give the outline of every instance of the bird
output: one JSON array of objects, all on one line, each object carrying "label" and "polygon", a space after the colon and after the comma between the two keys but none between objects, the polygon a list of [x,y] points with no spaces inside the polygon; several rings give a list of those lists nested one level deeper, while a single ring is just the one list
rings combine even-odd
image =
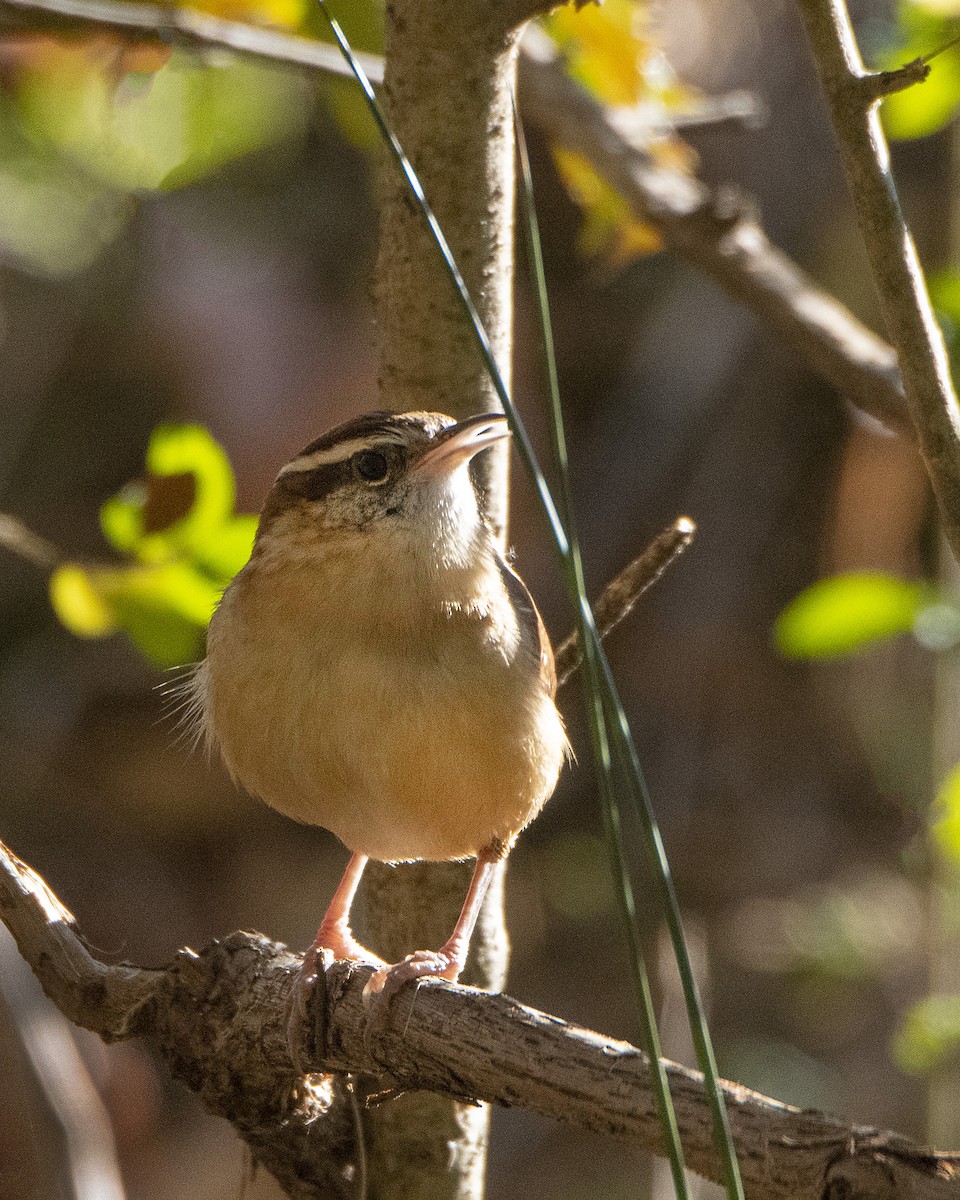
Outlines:
[{"label": "bird", "polygon": [[[320,925],[303,970],[323,952],[376,967],[367,987],[374,995],[424,975],[458,980],[484,896],[496,867],[554,791],[569,745],[557,704],[553,652],[542,619],[524,583],[506,560],[486,523],[469,467],[474,456],[510,435],[504,415],[489,412],[458,421],[442,413],[374,411],[345,422],[312,442],[281,468],[264,504],[249,560],[226,589],[209,624],[206,655],[190,683],[193,708],[208,746],[217,748],[234,782],[288,817],[333,831],[351,856]],[[349,913],[364,869],[370,859],[387,862],[476,860],[463,908],[448,940],[438,949],[414,949],[392,965],[356,941]]]}]

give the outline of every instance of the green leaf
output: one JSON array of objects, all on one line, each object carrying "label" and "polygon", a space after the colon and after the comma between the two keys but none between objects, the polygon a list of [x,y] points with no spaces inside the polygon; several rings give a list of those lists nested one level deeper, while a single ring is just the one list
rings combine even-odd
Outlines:
[{"label": "green leaf", "polygon": [[912,1007],[896,1035],[893,1048],[894,1056],[901,1069],[907,1073],[916,1075],[925,1074],[941,1066],[960,1052],[960,995],[926,997]]},{"label": "green leaf", "polygon": [[105,637],[117,630],[111,608],[92,581],[87,570],[75,564],[64,564],[54,571],[49,580],[49,594],[52,607],[63,625],[76,636],[87,639]]},{"label": "green leaf", "polygon": [[960,764],[957,764],[948,774],[935,797],[932,809],[936,819],[932,827],[933,838],[938,848],[945,858],[956,866],[960,866]]},{"label": "green leaf", "polygon": [[235,486],[232,468],[223,449],[202,426],[169,424],[158,427],[151,436],[146,457],[148,475],[158,480],[190,475],[195,483],[192,503],[187,512],[159,531],[147,531],[150,486],[140,481],[129,484],[101,507],[102,531],[117,550],[147,565],[186,560],[205,571],[217,585],[225,585],[248,559],[256,527],[256,517],[234,514]]},{"label": "green leaf", "polygon": [[[926,80],[887,97],[881,109],[884,128],[892,140],[907,140],[927,136],[943,128],[952,118],[960,101],[960,55],[947,51],[930,62],[930,73]],[[908,53],[899,61],[908,62],[921,55]]]},{"label": "green leaf", "polygon": [[843,656],[868,645],[911,630],[918,614],[930,596],[929,585],[910,582],[880,573],[863,572],[840,575],[817,582],[798,595],[779,615],[773,628],[776,647],[786,658],[813,659]]},{"label": "green leaf", "polygon": [[257,515],[241,514],[233,517],[213,531],[207,541],[195,549],[195,562],[213,578],[227,584],[249,560],[258,523]]},{"label": "green leaf", "polygon": [[894,69],[916,59],[934,55],[930,62],[930,72],[926,80],[886,97],[881,105],[881,117],[888,136],[895,140],[913,139],[935,133],[950,120],[960,101],[960,51],[955,46],[935,54],[960,32],[960,23],[943,4],[931,5],[907,0],[900,4],[897,13],[900,38],[898,44],[881,55],[876,65],[878,69]]},{"label": "green leaf", "polygon": [[192,182],[233,159],[266,145],[301,135],[306,126],[309,91],[302,77],[277,65],[238,58],[212,65],[198,66],[194,55],[176,51],[168,64],[150,76],[146,88],[120,84],[90,56],[78,51],[65,63],[40,64],[20,75],[17,96],[24,127],[40,144],[56,149],[84,175],[119,191],[178,187]]},{"label": "green leaf", "polygon": [[146,488],[141,481],[133,481],[122,488],[120,492],[105,502],[100,508],[100,525],[106,538],[120,553],[133,555],[137,553],[138,545],[143,539],[143,513],[147,500]]},{"label": "green leaf", "polygon": [[78,636],[90,638],[105,637],[122,629],[155,666],[168,667],[195,660],[201,651],[204,631],[220,596],[220,589],[186,563],[171,563],[158,566],[135,566],[123,568],[86,568],[76,564],[67,564],[55,571],[50,584],[51,603],[64,625]]},{"label": "green leaf", "polygon": [[196,492],[193,505],[188,513],[164,532],[164,536],[184,548],[195,548],[202,545],[209,536],[232,515],[235,502],[235,486],[232,468],[224,450],[203,426],[168,424],[157,427],[151,436],[146,455],[146,466],[149,473],[160,478],[192,473],[196,482]]}]

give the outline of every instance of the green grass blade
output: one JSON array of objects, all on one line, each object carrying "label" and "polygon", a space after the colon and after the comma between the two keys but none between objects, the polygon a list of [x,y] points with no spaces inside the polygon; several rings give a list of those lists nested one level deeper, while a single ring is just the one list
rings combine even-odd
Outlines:
[{"label": "green grass blade", "polygon": [[[536,488],[567,576],[575,588],[574,607],[586,658],[594,659],[597,681],[603,689],[602,702],[611,719],[608,727],[614,735],[610,742],[631,786],[631,794],[640,815],[653,862],[660,868],[655,873],[666,907],[671,938],[684,947],[678,961],[699,1060],[714,1117],[714,1133],[725,1174],[726,1188],[730,1200],[745,1200],[709,1035],[684,945],[679,911],[665,854],[629,727],[583,586],[582,573],[571,560],[570,540],[525,428],[517,412],[499,370],[485,330],[449,246],[413,168],[387,122],[371,86],[339,26],[322,0],[318,1],[332,33],[366,97],[372,116],[406,180],[446,265],[514,437],[515,444]],[[684,980],[683,959],[687,968]]]},{"label": "green grass blade", "polygon": [[[743,1196],[740,1174],[719,1079],[713,1047],[684,936],[680,911],[669,863],[649,793],[608,660],[605,654],[584,656],[590,696],[605,694],[610,717],[620,729],[623,737],[612,739],[642,827],[675,955],[697,1059],[704,1074],[713,1120],[716,1145],[722,1162],[731,1200],[738,1200]],[[585,596],[582,558],[574,524],[569,487],[568,460],[544,267],[533,193],[533,185],[522,127],[517,119],[516,124],[529,249],[536,288],[547,371],[555,454],[558,466],[559,506],[565,521],[570,550],[563,563],[574,572],[576,602]],[[585,646],[592,645],[597,630],[588,630],[584,621],[577,623]],[[621,852],[618,873],[627,869]],[[602,682],[595,674],[596,666],[604,673]],[[676,1164],[670,1156],[676,1182]],[[635,920],[630,931],[635,936]]]},{"label": "green grass blade", "polygon": [[[656,1017],[640,940],[635,901],[623,839],[622,823],[603,701],[603,690],[592,642],[581,622],[579,631],[585,647],[584,699],[587,707],[606,836],[618,904],[627,942],[631,970],[644,1040],[649,1054],[660,1121],[663,1130],[675,1189],[679,1200],[687,1200],[688,1194],[683,1150],[662,1056]],[[530,263],[536,291],[551,410],[551,427],[558,478],[558,506],[566,526],[571,552],[564,560],[570,590],[576,598],[584,589],[582,557],[573,513],[564,422],[562,414],[553,335],[532,177],[522,125],[514,104],[514,120],[520,166],[521,190]]]}]

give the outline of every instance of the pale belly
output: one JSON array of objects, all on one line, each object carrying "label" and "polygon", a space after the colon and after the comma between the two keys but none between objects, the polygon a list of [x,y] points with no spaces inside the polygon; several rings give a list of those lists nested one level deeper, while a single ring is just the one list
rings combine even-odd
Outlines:
[{"label": "pale belly", "polygon": [[232,775],[251,792],[293,819],[330,828],[350,850],[384,861],[469,858],[496,839],[508,845],[541,808],[554,789],[567,744],[562,723],[551,697],[533,682],[531,663],[506,662],[501,653],[467,636],[459,646],[454,632],[441,653],[415,657],[399,646],[384,645],[371,652],[329,646],[323,654],[308,646],[280,646],[277,631],[265,631],[244,649],[234,643],[228,656],[212,636],[205,681],[208,722]]}]

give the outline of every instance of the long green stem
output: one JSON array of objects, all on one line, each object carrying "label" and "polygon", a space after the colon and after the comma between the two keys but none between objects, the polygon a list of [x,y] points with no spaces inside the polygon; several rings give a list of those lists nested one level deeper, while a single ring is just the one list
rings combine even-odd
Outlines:
[{"label": "long green stem", "polygon": [[[662,1054],[656,1016],[639,934],[635,900],[624,844],[621,818],[599,672],[594,645],[579,622],[584,648],[584,693],[593,744],[598,785],[603,801],[604,826],[621,917],[628,946],[629,960],[644,1039],[654,1068],[653,1077],[661,1125],[664,1131],[675,1189],[679,1200],[687,1200],[688,1192],[683,1151]],[[551,427],[558,478],[558,504],[568,535],[571,553],[564,557],[568,588],[574,601],[585,591],[581,551],[573,512],[564,421],[561,407],[554,341],[532,177],[522,125],[514,106],[514,114],[528,247],[538,306],[551,410]]]},{"label": "long green stem", "polygon": [[[728,1200],[744,1200],[743,1188],[709,1035],[685,945],[678,905],[662,841],[625,714],[585,591],[579,556],[574,556],[566,527],[498,367],[485,330],[448,243],[429,204],[417,175],[385,118],[371,86],[339,26],[326,7],[325,0],[318,0],[332,33],[364,93],[372,115],[385,142],[407,182],[452,279],[507,420],[520,456],[533,480],[563,563],[583,643],[588,672],[596,684],[596,702],[602,706],[595,727],[606,731],[601,741],[608,744],[606,756],[601,761],[606,779],[611,746],[627,780],[641,820],[667,915],[668,926],[678,962],[691,1026],[713,1113],[715,1142],[724,1168]],[[562,436],[558,446],[565,452]]]}]

